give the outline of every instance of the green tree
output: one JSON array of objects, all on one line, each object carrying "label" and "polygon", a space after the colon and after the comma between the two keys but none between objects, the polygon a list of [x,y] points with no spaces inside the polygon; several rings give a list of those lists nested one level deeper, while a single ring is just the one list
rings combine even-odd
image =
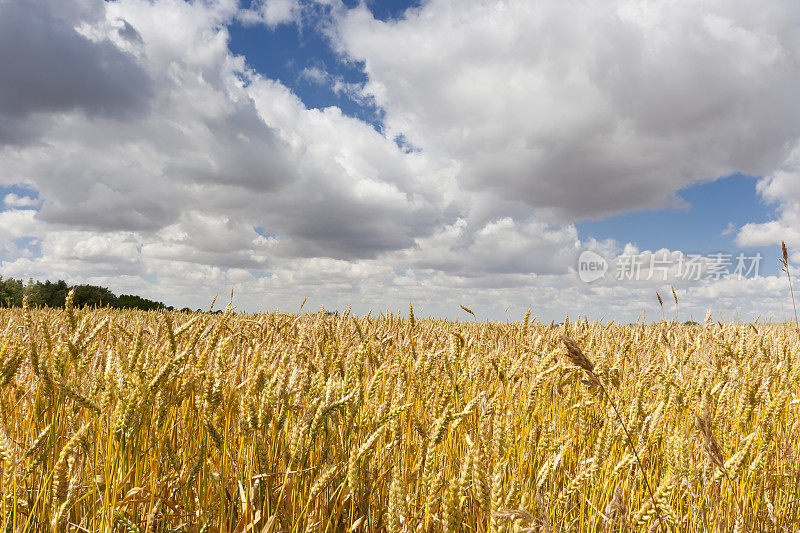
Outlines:
[{"label": "green tree", "polygon": [[75,288],[75,294],[73,302],[76,307],[89,306],[116,306],[117,298],[108,288],[104,287],[89,285],[77,285]]},{"label": "green tree", "polygon": [[116,307],[123,308],[147,310],[156,310],[165,308],[165,304],[135,295],[127,295],[123,294],[117,298]]},{"label": "green tree", "polygon": [[34,281],[33,278],[29,278],[23,289],[24,293],[28,298],[29,305],[34,306],[40,306],[44,304],[42,296],[42,293],[40,284]]},{"label": "green tree", "polygon": [[4,281],[0,275],[0,306],[5,307],[17,307],[22,305],[23,285],[21,281],[10,278]]},{"label": "green tree", "polygon": [[[0,307],[18,307],[22,305],[23,295],[27,295],[31,306],[46,306],[54,308],[62,308],[65,304],[65,299],[71,288],[64,280],[39,282],[30,277],[27,283],[11,278],[4,280],[0,275]],[[135,295],[122,295],[118,297],[106,287],[85,284],[75,286],[75,296],[73,302],[76,307],[89,306],[106,306],[122,308],[147,310],[172,309],[162,302],[151,300]]]},{"label": "green tree", "polygon": [[62,280],[60,280],[54,283],[48,280],[44,283],[39,282],[39,289],[42,301],[42,304],[52,308],[63,307],[69,288],[66,282]]}]

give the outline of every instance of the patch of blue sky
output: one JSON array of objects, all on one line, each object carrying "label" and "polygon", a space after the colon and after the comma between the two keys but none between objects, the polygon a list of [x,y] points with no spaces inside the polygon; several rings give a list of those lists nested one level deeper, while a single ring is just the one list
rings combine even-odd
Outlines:
[{"label": "patch of blue sky", "polygon": [[[372,13],[376,20],[389,21],[403,18],[404,14],[408,9],[420,6],[424,2],[421,0],[417,1],[399,0],[375,0],[366,2],[368,7]],[[344,2],[347,4],[358,4],[358,2]]]},{"label": "patch of blue sky", "polygon": [[[344,114],[371,124],[380,131],[383,113],[368,100],[356,98],[345,87],[355,88],[367,81],[362,66],[357,63],[346,61],[331,48],[328,39],[318,27],[319,21],[309,20],[299,26],[295,24],[280,24],[273,28],[262,25],[246,25],[236,22],[228,27],[230,37],[229,48],[235,54],[245,56],[248,66],[266,78],[277,80],[292,90],[302,101],[307,108],[322,109],[336,105]],[[337,90],[336,81],[340,82]]]},{"label": "patch of blue sky", "polygon": [[156,272],[150,272],[152,273],[147,273],[140,276],[140,277],[148,283],[153,285],[157,285],[158,283],[158,276]]},{"label": "patch of blue sky", "polygon": [[29,236],[24,236],[12,240],[13,244],[17,247],[18,250],[25,250],[26,252],[25,256],[30,259],[40,258],[42,256],[41,245],[42,242],[40,238]]},{"label": "patch of blue sky", "polygon": [[421,152],[421,149],[411,144],[406,137],[402,134],[395,137],[394,141],[401,150],[406,153],[414,153]]},{"label": "patch of blue sky", "polygon": [[18,248],[26,248],[30,250],[39,249],[41,243],[41,239],[31,236],[24,236],[11,240]]},{"label": "patch of blue sky", "polygon": [[258,235],[263,237],[267,239],[272,238],[278,239],[279,235],[272,233],[266,231],[263,227],[259,226],[254,226],[253,229]]},{"label": "patch of blue sky", "polygon": [[23,236],[11,240],[11,244],[13,244],[13,248],[10,248],[11,253],[4,253],[0,252],[0,262],[5,261],[12,261],[22,257],[32,260],[42,257],[41,243],[41,239],[30,236]]},{"label": "patch of blue sky", "polygon": [[29,198],[33,200],[39,200],[39,193],[34,189],[24,184],[13,184],[11,185],[0,185],[0,212],[12,209],[39,209],[39,205],[31,205],[13,206],[7,205],[4,201],[8,194],[12,194],[22,198]]},{"label": "patch of blue sky", "polygon": [[677,192],[684,205],[660,210],[649,210],[622,214],[598,220],[583,221],[576,225],[582,239],[593,237],[599,240],[611,238],[622,244],[630,242],[642,250],[657,250],[663,248],[708,256],[717,253],[731,254],[735,257],[740,253],[750,256],[759,253],[763,256],[759,272],[762,276],[778,273],[777,259],[780,247],[740,247],[734,242],[737,232],[744,224],[766,222],[776,218],[775,206],[763,202],[756,190],[757,178],[740,174],[734,174],[714,181],[691,186]]}]

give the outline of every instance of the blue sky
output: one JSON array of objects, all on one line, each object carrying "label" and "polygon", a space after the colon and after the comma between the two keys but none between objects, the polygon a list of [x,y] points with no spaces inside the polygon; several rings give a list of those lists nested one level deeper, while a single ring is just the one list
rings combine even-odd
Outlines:
[{"label": "blue sky", "polygon": [[764,258],[764,273],[776,273],[779,269],[777,261],[779,250],[777,246],[740,246],[735,243],[736,232],[730,230],[729,225],[736,229],[749,222],[763,223],[776,218],[775,205],[769,205],[762,200],[756,191],[757,177],[736,174],[688,187],[678,192],[679,206],[656,210],[627,213],[596,220],[580,221],[577,226],[582,235],[590,236],[600,240],[611,238],[621,242],[629,242],[641,249],[655,250],[660,248],[679,249],[689,253],[705,255],[721,252],[730,253],[760,253]]},{"label": "blue sky", "polygon": [[[324,21],[312,18],[299,25],[282,24],[272,28],[235,22],[228,26],[230,37],[230,51],[246,58],[248,65],[266,77],[277,80],[291,88],[308,108],[338,107],[344,113],[373,124],[379,129],[381,125],[381,111],[367,101],[358,103],[346,95],[335,92],[330,85],[316,83],[303,76],[303,69],[321,69],[350,83],[363,83],[367,80],[361,65],[337,55],[331,47],[330,41],[319,27]],[[387,21],[397,20],[407,9],[420,5],[415,1],[387,0],[367,3],[376,20]],[[349,0],[343,4],[353,7],[360,3],[356,0]]]},{"label": "blue sky", "polygon": [[[36,9],[26,0],[5,0],[0,6],[0,263],[3,276],[94,283],[196,309],[234,288],[241,310],[293,309],[308,296],[307,308],[399,309],[413,302],[420,315],[459,317],[462,303],[493,319],[521,315],[529,307],[543,319],[561,319],[565,314],[633,320],[644,311],[655,317],[655,292],[677,287],[685,313],[785,317],[785,284],[775,262],[781,240],[800,250],[800,67],[796,34],[784,21],[800,18],[800,4],[787,0],[771,0],[767,10],[740,0],[727,4],[689,0],[632,6],[621,0],[595,5],[537,1],[426,0],[417,2],[332,0],[109,1],[92,6],[73,0],[43,0]],[[762,270],[751,279],[681,278],[679,268],[663,279],[583,279],[578,259],[589,250],[615,265],[634,252],[643,262],[664,253],[676,264],[695,254],[762,254]],[[791,254],[792,268],[800,266],[800,254]]]},{"label": "blue sky", "polygon": [[245,26],[238,22],[229,26],[231,52],[245,57],[249,66],[268,78],[275,79],[287,86],[310,108],[338,107],[346,114],[375,124],[379,123],[378,110],[367,105],[361,105],[345,95],[335,93],[330,85],[317,83],[303,76],[304,69],[318,68],[352,83],[363,83],[366,77],[358,66],[344,61],[331,50],[328,41],[313,25],[306,27],[282,24],[272,29],[262,26]]},{"label": "blue sky", "polygon": [[[13,184],[11,185],[4,185],[0,186],[0,196],[6,198],[10,195],[14,195],[21,198],[28,198],[34,200],[38,199],[38,192],[34,189],[28,187],[23,184]],[[0,211],[11,209],[5,202],[0,207]],[[33,206],[20,206],[24,209],[33,209]]]}]

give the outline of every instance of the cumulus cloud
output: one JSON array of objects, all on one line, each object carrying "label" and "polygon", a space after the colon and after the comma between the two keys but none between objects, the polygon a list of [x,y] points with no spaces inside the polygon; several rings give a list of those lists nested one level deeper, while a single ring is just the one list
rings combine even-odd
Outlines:
[{"label": "cumulus cloud", "polygon": [[239,11],[238,17],[241,22],[248,25],[261,24],[274,28],[278,25],[293,22],[298,22],[301,12],[301,6],[299,0],[256,0],[247,8]]},{"label": "cumulus cloud", "polygon": [[23,208],[33,208],[40,205],[40,200],[30,196],[18,195],[14,193],[10,193],[4,196],[3,202],[7,208],[14,208],[18,209]]},{"label": "cumulus cloud", "polygon": [[368,124],[346,117],[336,108],[309,110],[287,87],[249,71],[242,58],[229,53],[225,25],[237,14],[235,2],[183,3],[123,0],[98,6],[106,16],[81,30],[95,42],[118,48],[117,54],[133,57],[154,88],[144,108],[124,118],[94,115],[83,108],[64,110],[34,144],[6,147],[0,154],[5,181],[33,183],[44,203],[36,218],[44,222],[83,231],[131,231],[156,240],[164,229],[176,227],[189,236],[178,244],[168,239],[151,248],[163,256],[220,265],[254,265],[264,263],[241,248],[242,256],[215,249],[214,227],[195,223],[205,217],[228,221],[218,232],[223,233],[234,223],[236,236],[228,235],[225,242],[251,244],[254,225],[282,237],[274,253],[291,256],[366,257],[412,245],[415,237],[429,233],[437,222],[448,217],[447,171],[421,156],[411,157]]},{"label": "cumulus cloud", "polygon": [[347,82],[342,75],[334,75],[323,68],[319,66],[307,67],[300,71],[299,79],[317,85],[329,88],[335,95],[342,95],[362,105],[373,105],[373,101],[370,95],[365,94],[363,83]]},{"label": "cumulus cloud", "polygon": [[41,231],[41,223],[34,219],[36,213],[32,210],[22,210],[14,209],[0,212],[0,242],[8,242],[21,237],[38,235]]},{"label": "cumulus cloud", "polygon": [[468,277],[481,277],[492,274],[501,275],[530,274],[566,274],[577,260],[580,243],[574,226],[549,225],[535,219],[519,222],[510,217],[503,217],[485,223],[477,229],[472,229],[466,219],[460,218],[453,223],[442,227],[431,236],[417,239],[415,246],[402,251],[396,259],[397,263],[416,268],[443,271]]},{"label": "cumulus cloud", "polygon": [[778,210],[778,218],[764,223],[750,223],[741,228],[736,237],[737,244],[744,246],[762,246],[778,244],[783,241],[796,250],[800,245],[800,144],[798,144],[778,170],[758,181],[757,189],[764,201],[777,206]]},{"label": "cumulus cloud", "polygon": [[121,50],[108,39],[94,41],[79,33],[77,28],[80,24],[97,22],[103,11],[103,1],[89,0],[77,3],[63,3],[52,0],[40,2],[29,2],[22,0],[7,0],[0,3],[0,144],[26,141],[44,126],[42,114],[80,109],[89,116],[125,117],[142,110],[151,92],[150,78],[130,55]]},{"label": "cumulus cloud", "polygon": [[772,172],[787,156],[787,146],[797,139],[800,105],[793,94],[800,83],[800,71],[797,67],[800,33],[796,26],[784,22],[800,18],[800,6],[790,1],[756,6],[748,2],[634,2],[627,0],[598,3],[511,0],[496,2],[430,0],[398,20],[378,21],[364,4],[343,14],[331,37],[345,57],[362,63],[369,79],[364,89],[384,110],[387,130],[404,136],[422,151],[440,153],[461,163],[460,183],[473,190],[489,190],[571,221],[630,210],[665,206],[677,190],[691,183],[715,178],[738,171],[758,175]]}]

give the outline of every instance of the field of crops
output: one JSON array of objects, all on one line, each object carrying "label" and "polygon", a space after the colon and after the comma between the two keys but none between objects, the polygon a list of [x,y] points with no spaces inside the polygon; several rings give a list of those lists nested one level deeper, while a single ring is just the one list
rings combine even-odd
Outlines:
[{"label": "field of crops", "polygon": [[800,376],[797,329],[789,324],[601,325],[581,321],[549,326],[526,318],[511,324],[414,319],[413,314],[358,317],[324,314],[201,314],[67,309],[0,309],[4,331],[0,351],[0,446],[3,531],[211,531],[218,532],[387,531],[548,531],[795,531],[800,523],[800,432],[798,427]]}]

